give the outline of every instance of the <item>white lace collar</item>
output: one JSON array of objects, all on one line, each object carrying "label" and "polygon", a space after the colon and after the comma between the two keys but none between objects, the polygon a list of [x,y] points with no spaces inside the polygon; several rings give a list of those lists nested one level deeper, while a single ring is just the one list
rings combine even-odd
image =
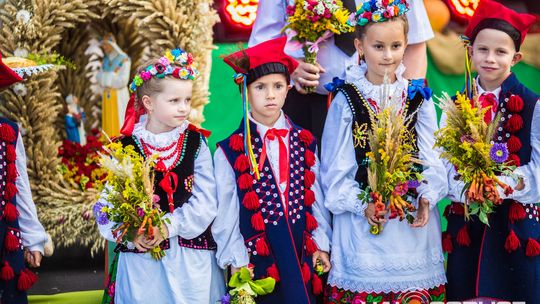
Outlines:
[{"label": "white lace collar", "polygon": [[165,147],[170,145],[174,141],[178,141],[179,135],[185,131],[189,124],[187,120],[182,123],[182,125],[170,131],[162,133],[155,134],[147,130],[146,127],[147,122],[148,121],[144,120],[139,122],[134,125],[134,129],[132,135],[155,147]]},{"label": "white lace collar", "polygon": [[[360,91],[366,99],[371,99],[375,101],[379,101],[382,90],[383,85],[375,85],[370,82],[365,76],[367,69],[367,65],[363,60],[360,65],[353,65],[349,66],[346,70],[346,74],[345,79],[347,82],[352,83],[357,86]],[[401,62],[395,73],[396,77],[396,81],[390,85],[389,92],[390,96],[394,96],[395,92],[398,90],[402,91],[406,91],[408,84],[408,80],[403,77],[403,73],[405,72],[405,67]]]}]

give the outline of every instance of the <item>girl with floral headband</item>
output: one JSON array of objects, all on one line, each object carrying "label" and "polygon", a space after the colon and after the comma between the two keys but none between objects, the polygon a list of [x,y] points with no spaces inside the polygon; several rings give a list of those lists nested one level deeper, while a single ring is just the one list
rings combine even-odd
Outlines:
[{"label": "girl with floral headband", "polygon": [[[160,58],[152,60],[140,67],[129,87],[131,95],[122,132],[123,136],[119,140],[124,147],[130,145],[145,158],[158,154],[155,167],[154,187],[155,201],[166,214],[163,227],[154,227],[153,237],[142,234],[134,237],[134,241],[119,245],[114,249],[118,253],[112,265],[103,303],[216,303],[225,290],[223,276],[215,260],[216,245],[209,228],[217,213],[212,158],[205,139],[207,132],[196,127],[189,122],[193,82],[199,73],[192,65],[192,55],[179,49],[173,49]],[[109,204],[103,194],[94,209],[100,232],[108,240],[115,241],[111,228],[116,224],[108,220],[104,211]],[[148,251],[157,245],[165,251],[165,256],[159,260],[152,258]],[[146,119],[139,121],[140,114],[145,114]]]},{"label": "girl with floral headband", "polygon": [[[423,79],[409,80],[403,77],[404,68],[402,61],[407,43],[408,21],[404,14],[409,8],[406,0],[373,1],[361,3],[356,14],[356,32],[355,47],[363,59],[359,65],[350,66],[346,71],[346,81],[336,79],[328,88],[335,89],[334,98],[329,109],[322,138],[321,175],[326,207],[334,214],[331,262],[333,266],[329,276],[326,297],[328,303],[371,303],[375,302],[406,303],[416,295],[428,302],[432,300],[443,301],[446,279],[444,269],[444,258],[441,247],[439,214],[435,204],[446,195],[447,183],[444,167],[433,147],[437,120],[435,108],[431,100],[431,92]],[[404,140],[411,147],[412,153],[422,161],[422,166],[415,169],[423,176],[421,181],[410,179],[394,190],[407,193],[400,202],[416,209],[414,221],[394,219],[396,212],[381,213],[372,200],[362,198],[361,193],[377,194],[367,187],[373,184],[371,165],[367,159],[373,152],[367,133],[378,120],[379,113],[391,107],[411,121],[406,128],[411,129],[411,136]],[[385,229],[378,233],[370,227],[381,227]],[[390,199],[389,209],[395,206]]]}]

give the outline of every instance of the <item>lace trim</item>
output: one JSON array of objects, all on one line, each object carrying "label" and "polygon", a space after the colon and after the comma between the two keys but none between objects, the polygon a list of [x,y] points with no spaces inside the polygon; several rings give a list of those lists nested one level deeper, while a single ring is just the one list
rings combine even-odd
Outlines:
[{"label": "lace trim", "polygon": [[413,257],[409,256],[398,256],[392,257],[392,263],[387,260],[370,258],[366,255],[354,257],[343,257],[343,262],[335,258],[332,261],[335,266],[342,266],[338,269],[366,270],[369,271],[393,271],[414,270],[425,267],[427,265],[435,265],[444,263],[444,256],[442,251],[432,251],[430,255]]},{"label": "lace trim", "polygon": [[150,132],[146,129],[146,120],[135,124],[133,132],[133,135],[147,143],[157,147],[164,147],[169,146],[172,142],[177,141],[181,133],[183,133],[187,128],[189,124],[187,120],[180,126],[168,132],[158,134],[154,134]]},{"label": "lace trim", "polygon": [[418,290],[429,289],[448,283],[444,271],[440,273],[432,276],[428,278],[411,280],[405,280],[398,282],[390,282],[386,279],[375,280],[370,282],[354,281],[346,279],[335,278],[331,273],[328,280],[328,284],[339,288],[354,292],[381,293],[400,292]]},{"label": "lace trim", "polygon": [[[346,74],[345,79],[347,82],[355,84],[366,99],[371,99],[377,101],[381,99],[380,97],[382,90],[382,85],[375,85],[368,81],[365,75],[367,71],[367,66],[364,61],[359,65],[355,65],[349,66],[346,70]],[[395,73],[397,79],[394,83],[390,84],[390,96],[394,96],[395,91],[407,92],[408,83],[407,79],[403,78],[403,74],[405,70],[405,66],[402,64],[400,64],[397,69]]]}]

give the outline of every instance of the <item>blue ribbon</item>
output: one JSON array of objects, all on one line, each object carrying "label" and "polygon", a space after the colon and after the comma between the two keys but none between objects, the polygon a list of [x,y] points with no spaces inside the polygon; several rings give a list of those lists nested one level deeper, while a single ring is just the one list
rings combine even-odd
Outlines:
[{"label": "blue ribbon", "polygon": [[410,99],[414,98],[417,92],[418,93],[419,92],[423,97],[426,101],[432,97],[432,91],[429,87],[425,86],[425,80],[423,79],[413,79],[415,80],[411,80],[411,84],[408,88],[408,95]]},{"label": "blue ribbon", "polygon": [[325,89],[330,92],[333,92],[339,87],[346,83],[345,82],[344,80],[339,78],[340,77],[334,77],[332,80],[332,82],[328,83],[325,85],[324,86]]}]

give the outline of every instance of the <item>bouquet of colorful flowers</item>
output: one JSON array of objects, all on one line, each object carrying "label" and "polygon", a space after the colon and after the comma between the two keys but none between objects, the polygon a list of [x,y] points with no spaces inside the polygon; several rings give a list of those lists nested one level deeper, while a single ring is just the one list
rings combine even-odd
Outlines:
[{"label": "bouquet of colorful flowers", "polygon": [[[102,223],[110,220],[116,224],[113,228],[113,234],[117,239],[117,243],[126,243],[134,240],[135,236],[145,234],[152,239],[155,227],[161,228],[166,219],[161,219],[165,213],[160,210],[159,205],[154,204],[153,181],[154,177],[153,172],[154,161],[157,155],[145,159],[130,145],[125,147],[119,142],[113,142],[104,147],[105,154],[101,154],[100,165],[107,170],[107,184],[104,188],[106,199],[110,206],[98,202],[95,206],[95,212],[98,222]],[[151,255],[156,261],[166,255],[159,245],[149,251]]]},{"label": "bouquet of colorful flowers", "polygon": [[447,116],[446,125],[437,132],[435,146],[443,149],[441,155],[453,165],[464,184],[465,202],[464,206],[465,216],[468,220],[471,215],[477,215],[482,222],[489,226],[488,215],[493,211],[494,207],[503,203],[496,186],[502,187],[506,195],[512,193],[513,189],[499,180],[496,175],[501,174],[512,176],[512,172],[515,166],[511,166],[507,163],[509,152],[506,144],[493,142],[493,137],[500,118],[500,114],[488,124],[484,120],[484,114],[489,108],[482,109],[476,96],[471,101],[467,96],[458,93],[455,102],[445,92],[442,98],[439,98],[439,106]]},{"label": "bouquet of colorful flowers", "polygon": [[[398,91],[395,96],[389,97],[389,85],[384,85],[378,112],[370,111],[371,129],[365,132],[370,148],[370,152],[366,153],[368,160],[367,170],[368,180],[368,187],[359,194],[359,199],[365,203],[374,203],[378,215],[385,214],[390,211],[389,219],[399,218],[401,222],[405,217],[410,224],[414,221],[414,216],[410,213],[417,211],[415,207],[407,201],[407,197],[415,194],[415,190],[422,178],[417,166],[422,163],[416,156],[417,149],[414,143],[414,135],[409,128],[412,116],[407,116],[405,110],[396,104],[392,104],[389,100],[401,100],[401,96]],[[382,230],[382,225],[371,227],[371,234],[379,234]]]},{"label": "bouquet of colorful flowers", "polygon": [[265,295],[271,293],[274,289],[276,280],[270,277],[254,281],[252,280],[250,271],[245,267],[243,267],[231,277],[228,286],[234,288],[221,298],[220,303],[223,304],[256,304],[254,298],[260,295]]},{"label": "bouquet of colorful flowers", "polygon": [[[354,26],[352,26],[348,20],[355,16],[345,8],[340,0],[296,0],[295,4],[287,7],[288,23],[283,30],[288,29],[287,33],[289,37],[288,48],[292,50],[302,48],[305,56],[305,61],[309,63],[315,64],[320,43],[328,39],[333,35],[337,35],[354,31]],[[305,88],[309,91],[313,91],[315,88]]]},{"label": "bouquet of colorful flowers", "polygon": [[58,153],[61,158],[61,163],[58,169],[63,176],[64,180],[68,181],[82,190],[93,188],[100,188],[106,176],[105,170],[99,166],[99,157],[98,152],[102,151],[103,141],[97,130],[92,130],[92,134],[86,137],[87,142],[83,147],[78,143],[65,140],[59,148]]}]

